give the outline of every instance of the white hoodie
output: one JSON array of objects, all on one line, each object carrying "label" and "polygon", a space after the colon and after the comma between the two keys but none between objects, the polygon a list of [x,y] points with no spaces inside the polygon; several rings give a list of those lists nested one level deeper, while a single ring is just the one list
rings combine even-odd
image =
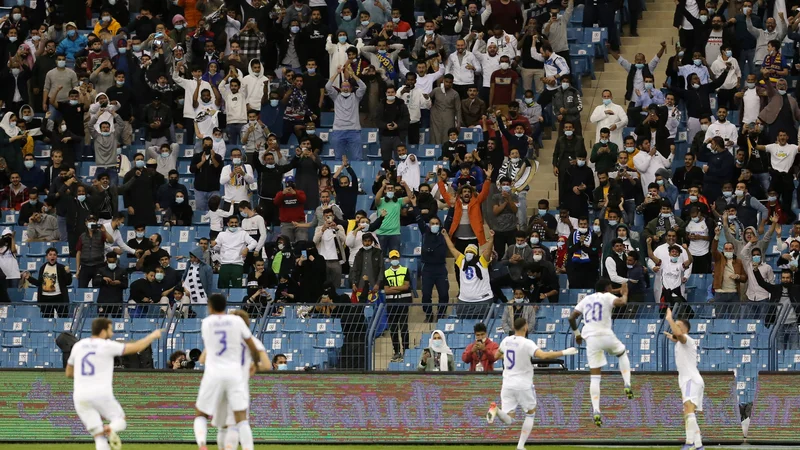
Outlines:
[{"label": "white hoodie", "polygon": [[255,58],[250,60],[249,65],[249,74],[242,78],[242,84],[241,88],[245,93],[247,105],[251,109],[261,111],[261,103],[263,95],[264,83],[267,79],[264,75],[263,64],[259,73],[255,75],[252,69],[252,65],[254,61],[260,61]]}]

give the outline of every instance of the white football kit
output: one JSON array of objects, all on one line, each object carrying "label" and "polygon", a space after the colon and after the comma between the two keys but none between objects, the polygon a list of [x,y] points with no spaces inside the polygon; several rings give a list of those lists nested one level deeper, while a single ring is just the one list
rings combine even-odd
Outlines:
[{"label": "white football kit", "polygon": [[675,343],[675,361],[679,376],[679,385],[681,390],[682,400],[682,404],[690,400],[695,406],[697,411],[702,412],[704,389],[704,381],[697,368],[697,350],[698,342],[687,335],[685,345],[679,341]]},{"label": "white football kit", "polygon": [[206,357],[205,369],[197,397],[196,408],[201,412],[212,417],[219,410],[219,406],[224,400],[235,411],[245,411],[248,407],[248,402],[242,381],[242,365],[246,354],[249,350],[244,341],[253,336],[242,318],[234,315],[220,314],[215,314],[203,319],[201,331]]},{"label": "white football kit", "polygon": [[[233,412],[234,411],[229,402],[223,399],[218,407],[218,411],[214,415],[212,419],[212,426],[218,428],[224,426],[232,426],[236,424]],[[249,391],[250,369],[252,362],[252,356],[246,344],[242,343],[243,361],[241,369],[242,379],[242,386],[244,390],[247,401],[248,409],[248,417],[249,415],[249,406],[250,400]],[[266,348],[260,340],[254,338],[254,342],[259,352],[266,352]]]},{"label": "white football kit", "polygon": [[622,342],[617,338],[612,329],[612,320],[613,302],[617,297],[610,293],[594,293],[585,297],[576,305],[575,310],[580,312],[583,317],[584,325],[581,331],[581,336],[586,340],[587,357],[590,369],[601,368],[607,364],[605,354],[619,355],[625,352],[626,348]]},{"label": "white football kit", "polygon": [[125,419],[125,415],[121,406],[114,396],[112,387],[113,381],[114,357],[122,356],[125,347],[124,343],[98,338],[84,338],[74,345],[67,363],[74,368],[74,386],[73,399],[76,412],[90,434],[94,436],[103,432],[103,418],[109,421]]},{"label": "white football kit", "polygon": [[503,381],[501,391],[501,408],[503,412],[508,413],[515,410],[519,405],[526,412],[533,410],[537,407],[537,401],[533,379],[534,369],[531,360],[539,347],[532,341],[524,337],[513,335],[504,338],[499,347],[504,356],[503,363]]}]

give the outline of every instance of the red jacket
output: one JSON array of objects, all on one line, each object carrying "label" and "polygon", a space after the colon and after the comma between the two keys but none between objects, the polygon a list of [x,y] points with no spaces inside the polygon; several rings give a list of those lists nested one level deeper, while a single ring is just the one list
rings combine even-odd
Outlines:
[{"label": "red jacket", "polygon": [[462,354],[462,362],[471,364],[470,365],[469,371],[476,371],[476,367],[479,361],[483,366],[483,371],[490,372],[494,370],[493,366],[496,360],[495,355],[500,346],[487,337],[484,343],[485,343],[485,350],[481,352],[473,352],[474,342],[469,344]]},{"label": "red jacket", "polygon": [[21,205],[28,200],[28,189],[26,188],[21,189],[16,195],[12,190],[11,185],[7,185],[0,193],[0,203],[4,200],[8,201],[7,209],[13,209],[17,211],[21,210]]},{"label": "red jacket", "polygon": [[296,190],[296,196],[285,196],[282,190],[277,193],[273,201],[279,211],[279,219],[281,223],[289,223],[294,222],[305,223],[306,221],[304,206],[306,199],[306,194],[300,190]]}]

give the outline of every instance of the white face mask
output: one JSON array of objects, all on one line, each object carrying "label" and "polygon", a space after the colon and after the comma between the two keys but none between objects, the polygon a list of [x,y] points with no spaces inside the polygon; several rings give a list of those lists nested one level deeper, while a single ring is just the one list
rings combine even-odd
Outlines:
[{"label": "white face mask", "polygon": [[533,260],[536,262],[538,262],[542,260],[542,255],[540,254],[534,254],[533,256]]},{"label": "white face mask", "polygon": [[430,345],[431,349],[437,352],[441,352],[443,350],[444,346],[444,341],[443,341],[439,339],[435,339],[430,341]]},{"label": "white face mask", "polygon": [[472,253],[466,253],[465,256],[466,261],[470,262],[471,261],[473,260],[475,255]]}]

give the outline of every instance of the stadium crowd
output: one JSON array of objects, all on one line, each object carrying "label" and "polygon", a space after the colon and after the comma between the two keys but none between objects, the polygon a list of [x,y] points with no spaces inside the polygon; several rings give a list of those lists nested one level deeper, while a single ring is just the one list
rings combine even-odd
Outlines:
[{"label": "stadium crowd", "polygon": [[[603,91],[601,104],[588,115],[596,136],[583,133],[580,76],[572,73],[567,28],[576,5],[571,1],[356,0],[149,1],[41,2],[20,0],[0,22],[0,58],[9,63],[0,72],[0,198],[3,208],[18,211],[17,228],[1,231],[0,264],[8,288],[36,286],[40,303],[66,304],[68,287],[98,287],[103,302],[120,304],[108,314],[122,316],[122,304],[203,304],[217,289],[247,288],[246,304],[323,303],[314,313],[331,316],[324,303],[386,300],[395,362],[409,346],[408,308],[418,276],[427,323],[443,317],[445,304],[456,303],[459,318],[483,318],[494,302],[507,302],[502,321],[508,333],[516,317],[535,321],[535,303],[558,303],[562,288],[592,288],[600,277],[608,277],[616,288],[627,281],[632,302],[684,303],[690,274],[709,274],[713,302],[752,302],[743,316],[762,317],[770,303],[798,304],[800,225],[794,207],[799,108],[789,77],[800,73],[800,58],[800,14],[795,1],[776,20],[765,2],[678,0],[674,19],[681,40],[665,62],[666,42],[656,55],[620,55],[620,27],[613,22],[618,2],[595,0],[583,4],[584,24],[607,26],[609,55],[628,72],[625,92]],[[200,214],[211,229],[185,255],[165,252],[162,233],[146,234],[147,226],[190,227]],[[539,161],[552,159],[559,199],[540,199],[529,212],[529,185]],[[57,247],[46,249],[45,264],[22,271],[17,258],[25,256],[23,243],[67,241],[74,264],[63,264]],[[359,177],[353,165],[367,160],[361,129],[378,129],[375,179]],[[417,226],[419,267],[407,267],[401,237],[408,226]],[[420,361],[420,370],[452,370],[452,355],[428,364],[430,353]],[[422,144],[437,144],[437,166],[422,166]],[[792,234],[777,241],[778,258],[768,262],[769,242],[789,225]],[[796,315],[790,313],[783,324],[798,346]],[[495,363],[465,354],[462,360],[474,369]],[[631,37],[642,5],[629,1]],[[442,332],[433,334],[431,349],[447,349]],[[449,300],[451,270],[459,285],[457,301]],[[545,138],[556,141],[552,156],[542,154]],[[794,42],[794,56],[781,51],[786,37]],[[179,173],[181,157],[190,156],[189,173]],[[323,115],[334,115],[323,141]],[[483,136],[474,142],[463,137],[465,129]],[[130,273],[141,271],[145,276],[129,283]],[[83,175],[82,165],[93,165],[93,174]],[[42,313],[65,313],[59,305]]]}]

